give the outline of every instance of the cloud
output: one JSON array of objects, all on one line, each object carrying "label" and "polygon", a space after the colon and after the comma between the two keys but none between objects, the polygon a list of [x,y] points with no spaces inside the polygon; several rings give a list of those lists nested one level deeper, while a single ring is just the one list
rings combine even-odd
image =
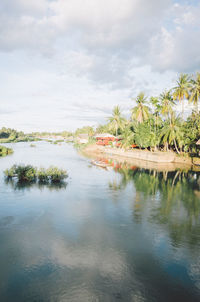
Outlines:
[{"label": "cloud", "polygon": [[[71,119],[74,123],[77,116],[77,127],[87,122],[102,121],[103,115],[108,116],[114,105],[119,104],[125,112],[133,105],[132,99],[142,90],[147,94],[158,95],[165,87],[169,88],[179,72],[194,72],[200,69],[200,57],[199,53],[200,45],[200,4],[194,1],[150,0],[112,0],[108,1],[104,0],[44,0],[38,1],[28,0],[2,0],[0,7],[0,57],[1,67],[0,78],[2,85],[0,99],[3,107],[7,102],[15,108],[19,108],[23,112],[29,108],[38,114],[38,120],[44,120],[44,112],[49,112],[49,116],[56,115],[55,120],[59,128],[63,127],[58,117],[62,120],[64,116],[60,110],[61,106],[72,109]],[[13,121],[14,113],[11,118],[6,119],[5,114],[2,123]],[[46,128],[50,126],[50,119],[46,117]],[[42,108],[39,113],[36,109],[38,105]],[[70,121],[65,127],[71,126]],[[84,106],[89,110],[83,110]],[[75,104],[79,104],[79,109]],[[38,123],[35,119],[34,123]]]},{"label": "cloud", "polygon": [[178,72],[194,72],[199,70],[200,66],[200,56],[199,51],[200,45],[200,41],[198,37],[200,36],[200,3],[196,7],[189,5],[182,5],[177,3],[171,7],[170,12],[170,26],[162,26],[162,27],[159,33],[151,38],[150,54],[148,60],[152,62],[152,67],[156,70],[164,71],[165,70],[172,70]]}]

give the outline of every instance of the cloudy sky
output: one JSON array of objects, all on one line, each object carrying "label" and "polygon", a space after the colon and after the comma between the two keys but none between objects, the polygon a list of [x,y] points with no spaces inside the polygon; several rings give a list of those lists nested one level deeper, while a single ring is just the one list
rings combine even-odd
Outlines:
[{"label": "cloudy sky", "polygon": [[200,69],[200,0],[194,0],[84,0],[0,0],[0,127],[4,126],[26,131],[49,130],[71,130],[84,125],[96,125],[105,121],[105,117],[109,116],[114,105],[119,104],[125,115],[134,104],[133,98],[142,90],[149,95],[157,95],[165,88],[172,88],[179,72],[193,73]]}]

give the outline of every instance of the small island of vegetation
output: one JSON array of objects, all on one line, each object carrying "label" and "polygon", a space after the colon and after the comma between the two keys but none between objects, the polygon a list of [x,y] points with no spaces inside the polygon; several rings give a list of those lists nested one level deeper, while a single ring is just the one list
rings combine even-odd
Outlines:
[{"label": "small island of vegetation", "polygon": [[2,146],[0,144],[0,156],[5,156],[13,153],[13,150],[10,148],[6,148],[8,147]]},{"label": "small island of vegetation", "polygon": [[4,172],[5,175],[7,180],[13,179],[13,178],[17,179],[18,182],[38,182],[46,184],[53,183],[60,183],[64,181],[68,176],[67,172],[66,170],[58,169],[57,167],[51,166],[49,168],[45,169],[46,168],[41,168],[37,169],[37,168],[31,165],[13,165],[10,169],[6,169]]}]

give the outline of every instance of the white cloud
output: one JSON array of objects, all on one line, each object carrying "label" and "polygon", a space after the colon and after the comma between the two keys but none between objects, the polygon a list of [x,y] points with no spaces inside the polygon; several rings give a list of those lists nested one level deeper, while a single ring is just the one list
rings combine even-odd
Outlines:
[{"label": "white cloud", "polygon": [[[1,70],[0,75],[3,86],[0,96],[2,112],[7,112],[7,106],[4,111],[5,101],[15,107],[20,105],[23,113],[25,106],[33,107],[32,102],[47,106],[53,102],[56,109],[50,115],[57,112],[56,123],[60,124],[58,128],[65,127],[60,121],[60,106],[66,105],[74,111],[71,118],[75,126],[75,116],[79,125],[87,122],[102,121],[102,118],[95,113],[95,107],[104,107],[106,103],[110,109],[115,104],[119,103],[126,111],[131,102],[129,97],[134,97],[141,89],[150,94],[158,94],[164,87],[168,88],[179,72],[194,72],[200,68],[200,57],[199,53],[200,45],[200,4],[194,5],[181,2],[174,4],[172,0],[153,0],[149,1],[145,0],[83,0],[43,0],[39,1],[13,0],[2,0],[0,6],[0,54]],[[94,118],[87,113],[81,117],[77,110],[73,106],[74,102],[84,104],[92,109]],[[50,121],[46,119],[46,127],[49,127]],[[10,120],[7,113],[7,121],[12,121],[14,114]],[[36,114],[39,123],[41,116]],[[2,122],[6,122],[4,113]]]}]

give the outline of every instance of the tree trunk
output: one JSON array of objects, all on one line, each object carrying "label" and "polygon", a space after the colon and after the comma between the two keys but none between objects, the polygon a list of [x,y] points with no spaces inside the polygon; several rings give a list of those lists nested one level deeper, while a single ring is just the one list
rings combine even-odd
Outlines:
[{"label": "tree trunk", "polygon": [[177,153],[180,154],[180,153],[177,147],[176,140],[174,138],[174,142],[175,148]]},{"label": "tree trunk", "polygon": [[184,100],[183,97],[181,103],[182,101],[182,121],[184,117]]}]

